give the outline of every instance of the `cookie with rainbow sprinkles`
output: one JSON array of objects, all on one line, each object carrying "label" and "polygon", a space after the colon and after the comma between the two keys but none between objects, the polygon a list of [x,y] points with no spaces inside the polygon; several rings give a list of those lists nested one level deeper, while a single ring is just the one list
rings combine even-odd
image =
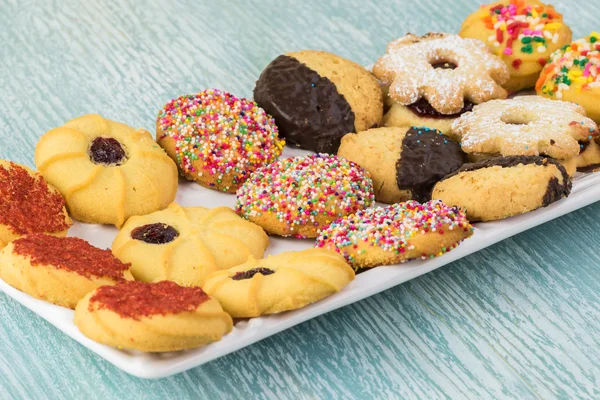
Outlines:
[{"label": "cookie with rainbow sprinkles", "polygon": [[285,141],[279,138],[278,129],[273,118],[251,100],[240,98],[218,89],[210,89],[194,94],[179,97],[170,101],[159,111],[156,124],[157,128],[156,139],[178,166],[180,173],[189,180],[193,180],[208,188],[224,192],[234,193],[253,171],[272,162],[280,156]]},{"label": "cookie with rainbow sprinkles", "polygon": [[553,99],[571,101],[584,107],[588,116],[593,119],[596,123],[600,123],[600,109],[597,104],[600,99],[600,33],[594,32],[588,36],[577,40],[552,53],[536,84],[536,90],[539,95]]},{"label": "cookie with rainbow sprinkles", "polygon": [[411,200],[406,202],[394,204],[387,207],[380,207],[368,209],[338,220],[322,231],[316,242],[315,247],[333,250],[342,254],[355,269],[396,264],[419,258],[426,259],[441,255],[457,246],[461,241],[471,236],[474,228],[469,224],[465,213],[460,207],[450,207],[439,201],[430,201],[424,204]]},{"label": "cookie with rainbow sprinkles", "polygon": [[284,236],[293,236],[301,238],[316,238],[320,230],[328,226],[332,221],[371,206],[374,201],[373,183],[368,172],[357,164],[341,157],[324,154],[314,154],[305,156],[281,159],[254,172],[237,192],[237,201],[236,210],[240,215],[262,227],[268,233]]},{"label": "cookie with rainbow sprinkles", "polygon": [[511,92],[534,87],[540,72],[546,63],[550,54],[571,41],[571,29],[564,23],[562,14],[555,10],[553,6],[537,0],[503,0],[484,5],[477,11],[468,16],[463,23],[459,35],[466,38],[478,39],[486,43],[493,53],[499,56],[508,66],[510,73],[510,78],[504,87]]}]

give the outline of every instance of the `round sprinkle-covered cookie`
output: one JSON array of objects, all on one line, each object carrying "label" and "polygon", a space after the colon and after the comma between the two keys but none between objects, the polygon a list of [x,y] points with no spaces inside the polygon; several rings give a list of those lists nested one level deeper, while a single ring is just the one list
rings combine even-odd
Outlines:
[{"label": "round sprinkle-covered cookie", "polygon": [[440,201],[430,201],[424,204],[413,201],[382,207],[378,207],[360,211],[355,214],[339,219],[322,231],[316,242],[316,247],[330,249],[341,253],[354,268],[364,268],[401,263],[416,258],[431,258],[441,255],[457,246],[461,241],[472,235],[473,228],[469,223],[463,210],[457,207],[448,207]]},{"label": "round sprinkle-covered cookie", "polygon": [[205,291],[219,301],[226,312],[235,318],[246,318],[298,309],[338,292],[354,279],[355,273],[342,256],[332,251],[321,249],[309,249],[298,252],[287,252],[261,259],[250,258],[246,263],[226,270],[218,271],[210,275],[203,287]]},{"label": "round sprinkle-covered cookie", "polygon": [[518,155],[546,155],[561,160],[573,158],[580,153],[580,142],[588,141],[599,135],[598,126],[591,119],[586,117],[584,109],[580,106],[565,101],[554,101],[538,96],[522,96],[505,100],[493,100],[476,106],[473,111],[463,115],[452,124],[453,135],[461,138],[461,148],[467,153],[478,153],[507,156]]},{"label": "round sprinkle-covered cookie", "polygon": [[91,114],[76,118],[57,128],[49,131],[43,135],[37,144],[35,154],[35,164],[46,180],[57,188],[65,198],[69,212],[75,218],[83,222],[121,226],[130,216],[147,214],[166,207],[175,199],[178,181],[177,170],[173,162],[156,143],[149,132]]},{"label": "round sprinkle-covered cookie", "polygon": [[378,60],[373,68],[373,72],[388,88],[388,102],[389,110],[384,118],[384,125],[389,126],[402,126],[423,125],[441,130],[444,134],[448,134],[451,121],[472,109],[473,105],[493,99],[506,98],[507,94],[502,85],[508,78],[508,70],[499,58],[489,53],[484,44],[478,40],[462,38],[456,35],[441,33],[429,33],[423,36],[409,34],[388,44],[386,54]]},{"label": "round sprinkle-covered cookie", "polygon": [[234,193],[253,171],[277,159],[281,153],[285,141],[279,138],[278,129],[272,117],[250,100],[236,97],[229,93],[216,89],[209,89],[192,95],[182,96],[168,102],[158,114],[157,123],[157,141],[177,164],[181,173],[188,179],[193,180],[208,188],[230,193]]},{"label": "round sprinkle-covered cookie", "polygon": [[432,198],[440,200],[447,204],[454,204],[465,208],[469,221],[488,221],[501,219],[535,210],[549,205],[569,195],[572,183],[570,178],[563,165],[553,159],[534,156],[513,156],[509,157],[498,157],[471,163],[465,164],[455,172],[447,176],[435,185],[432,194]]},{"label": "round sprinkle-covered cookie", "polygon": [[59,237],[43,234],[30,234],[17,239],[9,244],[0,254],[0,278],[12,286],[34,297],[59,305],[73,309],[83,297],[95,288],[105,285],[110,285],[127,280],[134,280],[129,270],[130,264],[124,264],[112,255],[111,251],[97,248],[82,239]]},{"label": "round sprinkle-covered cookie", "polygon": [[353,62],[333,54],[320,51],[306,50],[281,55],[271,62],[261,74],[254,90],[254,100],[274,117],[282,135],[289,144],[317,152],[336,154],[340,140],[346,133],[363,131],[379,124],[383,113],[382,92],[379,83],[365,68]]},{"label": "round sprinkle-covered cookie", "polygon": [[6,246],[9,242],[23,235],[31,233],[46,233],[58,236],[65,236],[72,222],[67,213],[64,200],[60,193],[53,187],[47,184],[41,176],[27,167],[12,162],[0,160],[0,250]]},{"label": "round sprinkle-covered cookie", "polygon": [[584,107],[588,116],[593,119],[596,123],[600,123],[600,108],[597,104],[600,100],[600,33],[595,32],[587,37],[575,41],[551,54],[550,59],[542,71],[536,85],[537,94],[553,99],[571,101]]},{"label": "round sprinkle-covered cookie", "polygon": [[502,0],[485,5],[467,17],[462,26],[459,35],[466,38],[478,39],[486,43],[489,48],[505,62],[510,72],[510,78],[503,86],[511,92],[533,87],[542,69],[551,53],[567,44],[571,39],[571,29],[564,23],[562,14],[556,11],[553,6],[537,0]]},{"label": "round sprinkle-covered cookie", "polygon": [[132,282],[119,283],[113,286],[103,286],[86,295],[77,305],[74,322],[84,335],[100,343],[121,349],[129,349],[150,352],[165,352],[182,350],[196,347],[219,340],[233,329],[233,320],[222,308],[217,301],[211,298],[199,287],[190,288],[180,286],[173,282],[163,281],[156,283]]},{"label": "round sprinkle-covered cookie", "polygon": [[237,192],[237,204],[236,209],[239,214],[262,227],[269,233],[285,236],[294,236],[302,238],[315,238],[319,230],[324,228],[334,220],[370,206],[374,202],[373,185],[368,172],[356,164],[343,158],[324,154],[317,154],[300,157],[281,159],[256,171]]},{"label": "round sprinkle-covered cookie", "polygon": [[465,155],[461,150],[460,145],[439,131],[425,127],[402,128],[398,127],[385,127],[372,129],[354,134],[347,134],[342,140],[338,155],[355,162],[368,171],[373,181],[376,200],[385,203],[394,203],[411,199],[424,202],[430,199],[432,186],[440,179],[459,168],[465,162]]},{"label": "round sprinkle-covered cookie", "polygon": [[201,207],[182,207],[173,202],[167,209],[143,216],[136,216],[129,219],[117,235],[112,246],[113,253],[121,260],[132,264],[131,272],[136,279],[147,282],[170,280],[185,286],[201,286],[207,275],[218,269],[225,269],[243,263],[249,256],[262,257],[268,244],[268,237],[260,227],[240,217],[229,207],[219,207],[212,209]]}]

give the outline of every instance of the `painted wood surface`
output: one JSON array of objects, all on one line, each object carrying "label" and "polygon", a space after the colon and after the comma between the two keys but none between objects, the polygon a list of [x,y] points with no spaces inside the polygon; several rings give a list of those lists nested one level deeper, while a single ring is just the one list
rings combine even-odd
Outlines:
[{"label": "painted wood surface", "polygon": [[[316,319],[226,357],[174,377],[155,381],[136,379],[120,371],[54,329],[40,318],[0,293],[0,399],[11,398],[119,398],[176,399],[187,398],[522,398],[600,398],[600,262],[599,203],[527,232],[394,289]],[[0,157],[31,165],[36,139],[46,131],[84,113],[93,112],[152,131],[157,110],[170,98],[216,86],[249,97],[258,74],[271,59],[283,52],[305,48],[328,50],[367,65],[383,53],[386,43],[408,31],[422,33],[433,30],[455,32],[466,15],[477,7],[480,0],[374,1],[321,2],[236,1],[48,1],[0,0]],[[597,18],[600,0],[575,1],[555,1],[578,37],[600,28]]]}]

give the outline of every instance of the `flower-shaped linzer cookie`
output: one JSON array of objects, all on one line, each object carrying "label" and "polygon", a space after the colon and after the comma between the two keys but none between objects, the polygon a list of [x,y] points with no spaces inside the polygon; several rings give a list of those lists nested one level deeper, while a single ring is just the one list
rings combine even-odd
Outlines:
[{"label": "flower-shaped linzer cookie", "polygon": [[551,100],[538,96],[525,96],[506,100],[493,100],[477,106],[471,112],[464,114],[452,124],[452,135],[462,138],[461,147],[467,153],[478,153],[508,156],[519,155],[535,156],[544,155],[563,160],[573,158],[579,154],[581,142],[588,142],[599,134],[598,127],[591,119],[586,117],[584,109],[580,106],[569,102]]},{"label": "flower-shaped linzer cookie", "polygon": [[398,103],[405,105],[412,105],[424,97],[436,111],[442,114],[454,114],[460,112],[465,105],[465,100],[478,104],[493,99],[504,98],[508,95],[501,85],[509,79],[509,73],[507,67],[499,58],[488,51],[484,43],[478,40],[461,38],[457,35],[442,33],[429,33],[423,36],[409,34],[390,43],[384,56],[378,60],[373,69],[373,73],[386,85],[390,85],[389,96]]}]

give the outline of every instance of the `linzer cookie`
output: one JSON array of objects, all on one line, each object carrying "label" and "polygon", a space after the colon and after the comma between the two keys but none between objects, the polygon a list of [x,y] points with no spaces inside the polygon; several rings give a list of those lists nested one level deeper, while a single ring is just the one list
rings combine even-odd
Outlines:
[{"label": "linzer cookie", "polygon": [[536,84],[537,94],[548,98],[573,102],[585,108],[587,115],[597,123],[600,123],[600,109],[598,105],[600,101],[600,33],[594,32],[585,38],[579,39],[551,54],[549,61],[545,66]]},{"label": "linzer cookie", "polygon": [[342,256],[333,251],[322,249],[310,249],[298,252],[287,252],[261,259],[250,258],[246,263],[229,269],[216,272],[211,275],[203,286],[205,291],[219,301],[225,311],[235,318],[246,318],[298,309],[329,296],[341,290],[354,279],[355,273]]},{"label": "linzer cookie", "polygon": [[301,238],[316,238],[320,230],[339,218],[370,206],[374,202],[373,184],[368,172],[357,164],[340,157],[322,154],[282,159],[256,171],[237,192],[237,200],[236,211],[245,218],[259,225],[269,233],[284,236],[293,236]]},{"label": "linzer cookie", "polygon": [[316,247],[329,249],[341,253],[355,269],[396,264],[418,258],[425,259],[441,255],[457,246],[461,241],[472,235],[473,229],[467,220],[464,211],[457,207],[449,207],[439,201],[429,201],[423,205],[414,200],[385,207],[378,207],[360,211],[350,216],[339,219],[322,231],[316,242]]},{"label": "linzer cookie", "polygon": [[35,157],[36,166],[45,179],[59,190],[65,198],[69,212],[75,218],[83,222],[121,226],[130,216],[147,214],[167,207],[175,198],[178,183],[177,168],[173,162],[154,141],[150,133],[140,129],[136,130],[124,124],[105,119],[99,115],[86,115],[69,121],[61,127],[51,130],[44,134],[36,146]]},{"label": "linzer cookie", "polygon": [[509,156],[518,155],[536,156],[545,155],[562,160],[568,160],[578,155],[580,151],[580,143],[592,140],[600,133],[595,122],[585,116],[585,112],[582,107],[572,103],[561,101],[554,101],[538,96],[522,96],[505,100],[493,100],[477,106],[470,112],[465,114],[455,121],[452,126],[453,135],[460,138],[463,151],[467,153],[474,153]]},{"label": "linzer cookie", "polygon": [[74,322],[84,335],[100,343],[121,349],[129,349],[150,352],[163,352],[183,350],[196,347],[219,340],[233,329],[232,319],[222,308],[217,301],[211,298],[200,288],[185,288],[167,280],[159,283],[127,282],[98,288],[84,297],[76,307]]},{"label": "linzer cookie", "polygon": [[182,207],[173,202],[167,209],[143,216],[137,216],[130,218],[117,235],[112,246],[113,253],[121,260],[132,264],[131,271],[136,280],[151,282],[170,280],[184,286],[200,286],[209,274],[219,269],[226,269],[245,262],[249,256],[262,257],[268,244],[268,237],[260,227],[239,217],[231,208],[219,207],[212,209],[201,207]]},{"label": "linzer cookie", "polygon": [[563,22],[563,16],[555,10],[553,6],[536,0],[502,0],[485,5],[467,17],[463,23],[459,35],[466,38],[473,38],[485,42],[489,49],[503,60],[509,69],[510,73],[510,78],[503,86],[511,92],[534,87],[540,73],[551,53],[569,43],[571,39],[571,29]]},{"label": "linzer cookie", "polygon": [[270,63],[259,77],[254,90],[254,100],[274,117],[281,134],[289,144],[317,152],[336,154],[341,138],[347,133],[363,131],[379,124],[383,113],[382,92],[379,83],[367,70],[355,63],[330,53],[311,50],[304,50],[279,56]]},{"label": "linzer cookie", "polygon": [[121,262],[111,254],[110,250],[104,250],[94,247],[82,239],[59,237],[43,234],[30,234],[17,239],[4,248],[0,255],[0,278],[10,285],[34,297],[59,305],[73,309],[86,294],[101,286],[134,279],[129,270],[130,265]]},{"label": "linzer cookie", "polygon": [[429,33],[423,36],[408,34],[388,44],[386,54],[376,62],[372,72],[388,87],[387,107],[390,107],[383,120],[384,126],[426,126],[438,129],[448,135],[451,121],[473,108],[473,104],[478,104],[493,99],[506,98],[507,94],[502,86],[509,77],[508,69],[499,58],[489,53],[482,41],[471,39],[464,39],[456,35],[441,33]]},{"label": "linzer cookie", "polygon": [[45,181],[41,176],[27,167],[12,162],[0,160],[0,250],[13,240],[30,233],[46,233],[58,236],[66,236],[67,231],[72,224],[65,207],[65,201],[59,192]]},{"label": "linzer cookie", "polygon": [[177,164],[182,175],[208,188],[224,192],[234,193],[253,171],[260,167],[268,164],[278,158],[285,143],[279,136],[278,129],[272,117],[250,100],[237,97],[229,93],[216,89],[209,89],[198,93],[179,97],[168,102],[159,112],[156,124],[157,128],[156,139]]},{"label": "linzer cookie", "polygon": [[551,204],[569,195],[572,183],[570,178],[564,167],[558,162],[549,158],[534,156],[514,156],[510,157],[497,157],[473,163],[465,164],[455,172],[447,176],[433,187],[432,198],[440,200],[447,204],[457,205],[466,209],[468,221],[489,221],[501,219],[528,212]]},{"label": "linzer cookie", "polygon": [[354,134],[347,134],[342,140],[338,155],[356,163],[368,171],[373,181],[375,200],[386,203],[395,203],[412,199],[422,202],[430,200],[432,186],[440,179],[459,168],[465,160],[465,155],[460,148],[459,144],[435,129],[424,127],[401,128],[397,127],[385,127],[372,129]]}]

